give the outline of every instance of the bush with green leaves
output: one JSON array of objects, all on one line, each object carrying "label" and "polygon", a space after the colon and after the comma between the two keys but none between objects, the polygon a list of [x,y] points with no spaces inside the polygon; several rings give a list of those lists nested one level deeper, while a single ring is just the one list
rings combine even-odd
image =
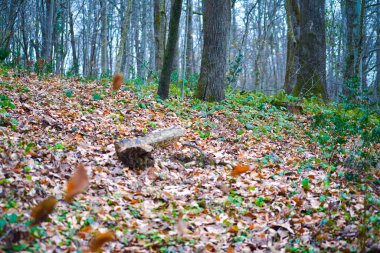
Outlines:
[{"label": "bush with green leaves", "polygon": [[368,169],[375,166],[379,159],[379,152],[375,146],[380,140],[380,117],[377,111],[372,109],[365,92],[359,91],[358,86],[355,86],[353,82],[349,82],[348,87],[350,91],[350,95],[345,98],[342,104],[333,107],[322,109],[312,117],[312,132],[309,133],[313,140],[320,144],[325,159],[335,165],[342,164],[348,167],[358,169]]}]

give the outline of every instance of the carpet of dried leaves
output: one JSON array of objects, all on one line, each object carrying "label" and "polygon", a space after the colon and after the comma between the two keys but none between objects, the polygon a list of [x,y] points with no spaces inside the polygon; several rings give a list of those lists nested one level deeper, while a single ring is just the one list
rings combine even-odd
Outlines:
[{"label": "carpet of dried leaves", "polygon": [[[94,233],[112,231],[116,238],[102,247],[103,252],[280,252],[298,248],[328,251],[357,249],[360,241],[359,230],[364,204],[365,191],[335,174],[326,185],[326,170],[315,164],[312,169],[300,169],[303,160],[318,155],[319,149],[304,135],[311,119],[306,115],[288,115],[284,127],[276,132],[276,139],[271,134],[271,130],[261,136],[255,135],[249,130],[238,132],[245,126],[236,119],[242,111],[232,110],[227,114],[223,108],[204,115],[192,107],[194,101],[172,102],[178,106],[167,106],[154,99],[154,94],[143,96],[127,88],[113,93],[107,84],[96,82],[84,83],[74,79],[65,80],[54,77],[41,80],[35,75],[15,77],[10,73],[6,76],[0,76],[0,81],[14,88],[0,86],[0,93],[9,96],[16,107],[8,112],[18,123],[15,129],[9,126],[0,127],[0,180],[7,179],[7,183],[0,184],[0,215],[17,213],[21,223],[30,219],[31,208],[50,196],[54,196],[59,201],[49,220],[41,223],[42,235],[22,236],[25,229],[20,224],[9,229],[0,246],[16,244],[37,244],[40,252],[87,250]],[[177,126],[186,128],[186,136],[164,148],[154,150],[155,166],[139,170],[131,170],[118,161],[114,147],[114,141],[141,136],[153,130]],[[89,185],[86,191],[77,195],[71,204],[64,202],[66,184],[78,164],[83,164],[89,176]],[[274,115],[253,121],[254,126],[264,126],[280,120]],[[211,133],[208,137],[200,138],[200,131]],[[303,179],[308,179],[310,187],[302,187]],[[96,92],[102,95],[102,99],[93,99]],[[65,95],[65,90],[71,90],[72,96]],[[373,194],[378,194],[378,189],[373,189]]]}]

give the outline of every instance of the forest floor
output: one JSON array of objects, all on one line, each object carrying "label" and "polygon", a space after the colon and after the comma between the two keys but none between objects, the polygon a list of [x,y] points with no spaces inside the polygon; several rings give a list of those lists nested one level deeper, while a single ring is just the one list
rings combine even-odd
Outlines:
[{"label": "forest floor", "polygon": [[[313,140],[312,135],[316,130],[312,129],[313,114],[305,108],[303,113],[290,113],[287,109],[274,107],[264,95],[235,94],[222,103],[206,103],[190,99],[161,101],[154,96],[155,85],[143,87],[130,83],[117,92],[111,92],[109,79],[82,83],[79,79],[40,78],[33,74],[19,75],[11,70],[0,69],[1,110],[0,141],[0,251],[69,252],[87,252],[89,243],[98,232],[111,231],[115,238],[102,247],[103,252],[289,252],[337,251],[348,252],[378,247],[380,213],[378,164],[360,172],[344,164],[344,157],[335,152],[332,157],[342,161],[334,163],[326,158],[326,149]],[[157,148],[153,153],[155,165],[144,169],[129,169],[118,160],[114,146],[115,141],[141,136],[152,131],[176,126],[186,129],[186,135],[164,148]],[[83,164],[89,176],[89,188],[76,196],[74,201],[69,204],[64,201],[67,181],[79,164]],[[34,227],[29,227],[32,208],[49,196],[53,196],[59,201],[48,219]],[[370,152],[375,153],[380,149],[378,141],[370,147]],[[356,146],[355,136],[345,144]]]}]

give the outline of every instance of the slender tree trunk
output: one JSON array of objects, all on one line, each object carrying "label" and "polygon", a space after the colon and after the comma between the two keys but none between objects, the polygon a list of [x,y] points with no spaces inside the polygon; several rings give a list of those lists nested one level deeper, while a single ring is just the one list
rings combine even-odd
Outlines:
[{"label": "slender tree trunk", "polygon": [[53,30],[54,10],[55,0],[45,0],[46,4],[46,11],[45,18],[42,25],[43,42],[42,45],[42,56],[47,62],[51,63],[52,59],[52,48]]},{"label": "slender tree trunk", "polygon": [[177,47],[179,34],[179,25],[181,13],[182,4],[182,0],[174,0],[171,11],[169,29],[168,42],[165,51],[164,56],[163,67],[161,72],[161,76],[159,82],[158,94],[161,99],[167,99],[169,95],[169,85],[171,72],[173,71],[173,67],[176,47]]},{"label": "slender tree trunk", "polygon": [[204,44],[202,54],[201,71],[196,92],[196,97],[203,100],[214,101],[218,101],[223,100],[225,96],[224,92],[225,86],[225,77],[227,58],[228,37],[230,33],[231,19],[231,0],[203,0],[204,8]]},{"label": "slender tree trunk", "polygon": [[107,56],[107,34],[108,30],[107,19],[107,0],[102,0],[100,1],[101,9],[101,68],[102,74],[104,74],[108,73],[108,66],[107,61],[108,63]]},{"label": "slender tree trunk", "polygon": [[351,94],[350,90],[347,86],[347,82],[351,82],[354,77],[359,78],[361,75],[360,67],[361,65],[361,51],[362,43],[361,34],[362,34],[361,30],[362,26],[361,27],[362,4],[362,0],[346,0],[345,3],[346,27],[346,56],[344,74],[344,82],[343,93],[347,96]]},{"label": "slender tree trunk", "polygon": [[141,63],[141,58],[142,58],[141,54],[140,35],[140,1],[134,1],[133,9],[132,14],[132,20],[134,32],[134,43],[135,53],[136,69],[137,76],[140,77],[142,76],[141,69],[142,68]]},{"label": "slender tree trunk", "polygon": [[284,88],[287,94],[292,94],[294,88],[296,83],[297,72],[299,69],[299,51],[298,47],[299,45],[300,17],[299,0],[286,0],[285,6],[286,10],[286,18],[288,31],[287,32],[287,49],[286,68]]},{"label": "slender tree trunk", "polygon": [[326,53],[325,30],[325,0],[302,0],[300,3],[300,11],[301,15],[300,22],[300,42],[299,46],[300,52],[300,71],[298,72],[296,85],[293,91],[294,96],[303,96],[320,95],[325,102],[328,98],[326,90]]},{"label": "slender tree trunk", "polygon": [[[377,35],[376,44],[376,70],[375,89],[375,98],[378,103],[380,103],[380,8],[378,8],[377,11],[377,20],[376,24],[377,28],[376,31]],[[377,0],[377,4],[380,5],[380,0]]]},{"label": "slender tree trunk", "polygon": [[115,72],[116,73],[122,72],[121,71],[121,66],[124,52],[125,44],[126,46],[127,37],[129,29],[130,19],[131,19],[132,5],[134,0],[128,0],[128,6],[127,6],[123,24],[122,27],[120,42],[118,50],[116,67]]},{"label": "slender tree trunk", "polygon": [[72,67],[74,76],[75,75],[78,75],[79,71],[79,65],[78,58],[76,50],[76,45],[74,29],[74,25],[73,14],[71,8],[71,2],[72,1],[68,0],[69,6],[69,20],[70,38],[72,52],[73,62],[73,67]]},{"label": "slender tree trunk", "polygon": [[147,10],[147,6],[148,4],[146,0],[144,0],[142,3],[142,13],[140,14],[141,22],[141,36],[140,55],[141,59],[139,59],[141,68],[141,78],[145,79],[146,75],[146,65],[145,67],[146,61],[146,45],[148,33],[147,30],[147,25],[146,25],[148,17],[146,16],[148,15]]},{"label": "slender tree trunk", "polygon": [[[92,77],[97,75],[97,56],[96,52],[97,50],[96,43],[98,35],[98,31],[96,25],[95,26],[92,22],[88,25],[93,28],[92,29],[91,35],[92,33],[91,41],[90,60],[90,68],[89,75]],[[93,1],[91,6],[90,11],[92,10],[93,12],[93,22],[95,22],[97,20],[98,16],[98,14],[95,1]]]},{"label": "slender tree trunk", "polygon": [[186,74],[187,76],[191,76],[193,74],[194,70],[194,62],[193,43],[193,25],[192,18],[193,14],[192,5],[192,0],[188,0],[188,4],[187,9],[188,7],[187,14],[187,30],[186,35],[187,33],[187,40],[186,38],[187,43],[186,48]]},{"label": "slender tree trunk", "polygon": [[156,71],[160,71],[162,68],[164,52],[165,42],[165,33],[164,29],[165,25],[165,7],[164,0],[154,0],[154,27],[155,49],[155,61]]}]

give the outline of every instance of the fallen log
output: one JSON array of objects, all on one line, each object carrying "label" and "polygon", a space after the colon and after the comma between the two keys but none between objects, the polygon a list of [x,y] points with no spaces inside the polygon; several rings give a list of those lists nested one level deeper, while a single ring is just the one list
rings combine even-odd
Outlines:
[{"label": "fallen log", "polygon": [[154,164],[154,159],[152,155],[154,148],[159,147],[163,147],[175,140],[179,138],[185,134],[185,130],[181,128],[170,128],[168,129],[164,129],[153,132],[145,136],[132,139],[128,139],[120,141],[115,143],[115,147],[118,158],[127,166],[131,168],[142,168],[150,166]]}]

